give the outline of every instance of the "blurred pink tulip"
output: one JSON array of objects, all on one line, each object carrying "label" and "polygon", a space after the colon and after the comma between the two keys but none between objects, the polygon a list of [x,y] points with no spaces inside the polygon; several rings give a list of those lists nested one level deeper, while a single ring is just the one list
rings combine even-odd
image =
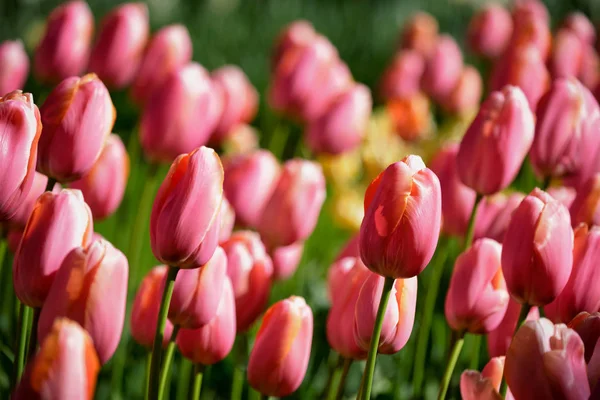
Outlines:
[{"label": "blurred pink tulip", "polygon": [[421,83],[421,78],[423,74],[425,66],[425,60],[421,53],[415,50],[403,50],[397,53],[389,67],[383,73],[379,86],[380,97],[384,100],[403,98],[409,98],[419,92]]},{"label": "blurred pink tulip", "polygon": [[221,146],[223,149],[225,154],[230,155],[238,155],[251,153],[259,148],[258,130],[249,125],[243,124],[238,126],[225,137]]},{"label": "blurred pink tulip", "polygon": [[316,225],[326,194],[325,180],[322,169],[317,163],[300,159],[293,159],[286,162],[283,166],[281,174],[275,187],[269,199],[264,206],[258,224],[258,230],[264,242],[268,249],[289,245],[302,241],[310,236]]},{"label": "blurred pink tulip", "polygon": [[223,169],[219,158],[215,151],[206,147],[201,147],[188,154],[181,154],[173,163],[155,198],[150,220],[150,229],[151,247],[156,258],[169,266],[183,268],[197,268],[207,263],[212,256],[218,244],[220,221],[218,217],[223,195]]},{"label": "blurred pink tulip", "polygon": [[219,237],[218,242],[221,243],[227,241],[230,237],[233,231],[235,224],[236,215],[234,210],[227,199],[223,197],[219,213],[220,224],[219,229]]},{"label": "blurred pink tulip", "polygon": [[584,50],[584,45],[574,32],[562,28],[556,35],[554,40],[552,52],[549,63],[550,72],[554,78],[562,78],[575,77],[579,76],[582,66]]},{"label": "blurred pink tulip", "polygon": [[366,134],[371,111],[372,101],[370,91],[365,85],[355,84],[333,101],[322,115],[314,121],[310,122],[305,133],[305,139],[308,146],[314,153],[339,154],[355,149],[360,143]]},{"label": "blurred pink tulip", "polygon": [[584,355],[586,363],[589,363],[594,353],[596,353],[595,348],[600,337],[600,312],[595,312],[591,314],[587,312],[581,312],[568,323],[568,327],[574,330],[580,337],[584,343],[585,353]]},{"label": "blurred pink tulip", "polygon": [[293,393],[301,384],[305,376],[309,361],[313,332],[313,312],[302,297],[292,296],[273,304],[265,314],[249,357],[248,368],[248,383],[256,390],[264,395],[282,397]]},{"label": "blurred pink tulip", "polygon": [[[495,329],[487,334],[488,352],[492,358],[505,355],[511,342],[519,321],[522,305],[511,298],[509,298],[508,306],[504,317],[496,329]],[[537,307],[532,307],[529,312],[526,318],[526,321],[530,321],[539,319],[540,315]]]},{"label": "blurred pink tulip", "polygon": [[180,330],[176,340],[179,349],[182,355],[197,364],[208,365],[214,364],[224,359],[230,352],[234,344],[236,333],[236,318],[235,301],[232,286],[228,278],[225,278],[222,293],[218,299],[218,306],[215,317],[207,324],[197,329],[184,329]]},{"label": "blurred pink tulip", "polygon": [[574,228],[583,223],[591,227],[594,226],[600,226],[600,173],[596,173],[593,177],[588,180],[577,192],[577,194],[570,207],[571,223]]},{"label": "blurred pink tulip", "polygon": [[436,175],[427,168],[419,156],[409,155],[399,162],[392,164],[369,185],[365,195],[365,216],[360,227],[360,252],[362,260],[370,270],[385,277],[396,278],[408,278],[418,275],[428,264],[436,248],[439,236],[442,214],[440,183]]},{"label": "blurred pink tulip", "polygon": [[587,378],[583,343],[576,332],[562,324],[554,325],[548,320],[543,318],[537,321],[530,321],[521,326],[515,335],[506,355],[504,375],[510,389],[516,399],[542,398],[553,399],[589,399],[590,389]]},{"label": "blurred pink tulip", "polygon": [[425,66],[421,82],[422,86],[426,93],[432,97],[435,101],[440,102],[450,94],[459,81],[463,67],[463,59],[461,51],[458,45],[452,37],[448,35],[441,35],[438,39],[437,43],[431,55],[426,59]]},{"label": "blurred pink tulip", "polygon": [[438,23],[435,17],[426,12],[420,11],[410,17],[404,25],[401,36],[401,47],[404,49],[409,49],[416,50],[424,56],[428,56],[434,51],[438,38]]},{"label": "blurred pink tulip", "polygon": [[[563,186],[554,186],[556,187],[551,187],[547,189],[547,193],[562,204],[569,210],[572,204],[575,199],[577,193],[574,188]],[[573,216],[572,221],[573,223]]]},{"label": "blurred pink tulip", "polygon": [[232,284],[235,297],[236,311],[236,324],[238,332],[245,332],[250,328],[262,312],[267,304],[271,288],[273,273],[273,267],[271,259],[267,254],[259,235],[251,231],[239,231],[234,233],[228,241],[222,244],[227,256],[227,274]]},{"label": "blurred pink tulip", "polygon": [[539,0],[517,0],[513,5],[512,15],[514,20],[518,22],[522,20],[523,18],[534,17],[545,23],[549,23],[550,17],[549,12],[543,1]]},{"label": "blurred pink tulip", "polygon": [[130,84],[137,73],[149,35],[148,7],[143,3],[127,3],[118,6],[103,18],[96,42],[90,55],[89,71],[96,73],[99,77],[108,87],[120,89]]},{"label": "blurred pink tulip", "polygon": [[141,145],[147,158],[153,162],[171,162],[181,154],[190,152],[196,148],[207,143],[217,124],[222,108],[222,99],[216,95],[213,84],[207,71],[199,64],[192,62],[177,69],[167,76],[162,84],[156,88],[153,94],[145,105],[142,113],[139,132]]},{"label": "blurred pink tulip", "polygon": [[93,400],[100,366],[92,340],[86,331],[78,323],[62,318],[55,321],[48,335],[41,343],[40,349],[30,361],[15,392],[11,398],[15,400],[77,399],[84,400]]},{"label": "blurred pink tulip", "polygon": [[[385,313],[379,343],[378,352],[384,354],[394,354],[401,350],[406,344],[412,332],[414,321],[417,297],[417,278],[395,279]],[[362,277],[363,283],[356,301],[354,320],[354,335],[356,343],[365,351],[369,350],[377,313],[385,279],[379,275],[371,273]]]},{"label": "blurred pink tulip", "polygon": [[469,220],[473,207],[475,201],[476,193],[471,189],[462,183],[458,175],[456,161],[459,145],[452,143],[441,148],[431,161],[430,165],[431,169],[439,179],[441,188],[442,197],[442,232],[448,235],[454,236],[463,237],[467,231]]},{"label": "blurred pink tulip", "polygon": [[552,40],[552,37],[549,25],[549,15],[548,11],[543,3],[536,0],[522,2],[524,6],[516,6],[513,12],[513,30],[508,49],[524,46],[531,46],[537,49],[542,60],[546,60],[550,52]]},{"label": "blurred pink tulip", "polygon": [[0,160],[0,222],[4,222],[16,215],[28,197],[34,182],[38,142],[40,138],[42,128],[39,111],[33,101],[32,94],[24,94],[19,91],[14,91],[0,98],[0,141],[2,149],[2,156]]},{"label": "blurred pink tulip", "polygon": [[273,279],[278,280],[284,280],[289,278],[294,274],[298,267],[304,251],[304,242],[296,242],[289,245],[275,248],[271,250],[270,254],[272,258],[274,271]]},{"label": "blurred pink tulip", "polygon": [[221,247],[217,247],[211,259],[201,268],[183,270],[179,272],[175,281],[172,298],[170,304],[168,316],[173,325],[188,329],[197,329],[209,323],[216,315],[218,307],[224,292],[225,281],[227,276],[228,264],[227,256]]},{"label": "blurred pink tulip", "polygon": [[72,250],[80,246],[87,247],[91,240],[93,229],[93,223],[90,209],[85,203],[81,192],[77,190],[64,189],[58,193],[46,192],[39,197],[29,218],[13,262],[13,280],[15,292],[20,301],[31,307],[41,307],[44,303],[57,273],[65,258]]},{"label": "blurred pink tulip", "polygon": [[314,28],[310,22],[305,20],[298,20],[289,24],[282,30],[277,39],[273,50],[272,65],[272,69],[275,70],[279,62],[285,53],[291,49],[299,47],[303,47],[307,45],[312,41],[317,38],[317,34],[314,29]]},{"label": "blurred pink tulip", "polygon": [[512,297],[521,303],[538,306],[542,306],[550,303],[558,296],[567,283],[572,269],[573,259],[573,235],[568,211],[563,205],[541,190],[536,188],[528,195],[514,211],[504,239],[502,253],[502,267],[508,290]]},{"label": "blurred pink tulip", "polygon": [[125,315],[128,275],[128,263],[125,255],[104,240],[98,240],[85,247],[76,247],[66,256],[57,273],[41,312],[38,327],[38,337],[43,338],[51,332],[54,321],[63,316],[80,324],[90,335],[101,363],[105,364],[113,355],[120,341]]},{"label": "blurred pink tulip", "polygon": [[483,91],[483,82],[480,74],[477,69],[471,66],[465,66],[463,69],[459,79],[454,87],[445,98],[441,99],[441,106],[448,112],[454,114],[467,114],[478,109]]},{"label": "blurred pink tulip", "polygon": [[517,87],[507,86],[500,91],[492,92],[482,105],[479,112],[465,134],[461,142],[457,157],[458,174],[462,182],[480,194],[485,195],[493,194],[508,187],[515,178],[532,143],[534,134],[534,117],[521,90]]},{"label": "blurred pink tulip", "polygon": [[29,59],[25,50],[23,44],[20,40],[11,41],[6,41],[0,43],[0,97],[13,91],[23,88],[29,72]]},{"label": "blurred pink tulip", "polygon": [[331,104],[349,90],[357,84],[353,80],[350,70],[347,65],[337,58],[330,67],[325,69],[322,77],[318,86],[307,94],[308,95],[302,103],[300,112],[302,118],[305,122],[309,123],[317,119],[329,109]]},{"label": "blurred pink tulip", "polygon": [[237,223],[249,227],[255,227],[259,225],[261,215],[265,206],[277,184],[281,169],[275,156],[267,150],[258,150],[251,153],[233,157],[224,161],[224,180],[223,184],[225,195],[235,210]]},{"label": "blurred pink tulip", "polygon": [[355,269],[356,263],[355,259],[361,259],[357,253],[356,255],[351,255],[340,257],[338,257],[330,267],[327,274],[327,291],[328,297],[331,303],[336,299],[342,296],[345,290],[345,286],[348,281],[347,279],[351,276],[353,270]]},{"label": "blurred pink tulip", "polygon": [[137,104],[142,105],[150,98],[152,94],[167,78],[172,72],[189,63],[192,57],[192,42],[186,26],[175,24],[164,27],[156,33],[153,36],[148,43],[133,82],[131,89],[131,96]]},{"label": "blurred pink tulip", "polygon": [[487,196],[479,203],[475,219],[474,240],[480,238],[487,237],[502,243],[513,212],[518,206],[524,198],[524,193],[516,192],[508,196],[502,193],[499,193],[492,196]]},{"label": "blurred pink tulip", "polygon": [[[22,230],[25,226],[29,217],[31,214],[38,198],[44,192],[47,185],[48,178],[45,175],[35,172],[32,185],[28,195],[20,204],[15,215],[12,216],[8,222],[8,225]],[[53,189],[53,192],[57,192],[61,190],[60,184],[56,183]]]},{"label": "blurred pink tulip", "polygon": [[[147,348],[152,349],[160,305],[160,301],[163,291],[168,270],[168,266],[158,266],[151,269],[146,275],[142,281],[138,289],[132,306],[130,324],[131,334],[134,340],[139,344]],[[173,329],[173,325],[167,318],[163,343],[163,347],[166,347],[170,340]]]},{"label": "blurred pink tulip", "polygon": [[582,58],[581,67],[579,73],[578,78],[584,86],[591,90],[593,90],[600,82],[600,56],[597,52],[592,45],[586,45],[583,50],[583,54]]},{"label": "blurred pink tulip", "polygon": [[501,400],[502,398],[499,393],[504,369],[505,357],[494,357],[487,363],[482,372],[471,370],[466,370],[461,374],[460,385],[461,396],[463,400]]},{"label": "blurred pink tulip", "polygon": [[513,22],[510,14],[507,9],[498,4],[491,3],[485,6],[472,17],[468,27],[467,38],[467,42],[470,49],[476,54],[490,59],[494,59],[502,54],[506,48],[512,35],[513,27]]},{"label": "blurred pink tulip", "polygon": [[38,80],[49,83],[54,83],[82,73],[88,62],[90,48],[94,27],[94,20],[90,9],[86,2],[77,0],[62,4],[52,11],[48,18],[44,34],[34,54],[34,75]]},{"label": "blurred pink tulip", "polygon": [[100,220],[109,216],[115,212],[123,199],[129,173],[129,158],[126,148],[118,135],[111,134],[108,138],[102,150],[98,159],[93,166],[91,170],[80,179],[71,183],[69,186],[82,191],[85,201],[89,205],[95,220]]},{"label": "blurred pink tulip", "polygon": [[37,170],[42,173],[61,182],[67,182],[79,179],[91,170],[111,132],[115,121],[116,113],[108,90],[95,74],[88,74],[82,77],[71,77],[64,80],[49,94],[40,110],[43,128],[39,143]]},{"label": "blurred pink tulip", "polygon": [[562,27],[564,29],[568,29],[575,33],[579,39],[584,43],[592,45],[595,43],[596,37],[596,32],[594,26],[590,20],[581,12],[576,11],[571,13],[567,16],[563,22]]}]

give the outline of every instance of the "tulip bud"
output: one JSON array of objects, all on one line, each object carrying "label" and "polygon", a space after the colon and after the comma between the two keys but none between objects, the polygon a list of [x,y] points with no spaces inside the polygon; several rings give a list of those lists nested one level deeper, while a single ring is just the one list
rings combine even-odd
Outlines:
[{"label": "tulip bud", "polygon": [[590,96],[585,96],[588,94],[585,90],[583,99],[584,103],[583,112],[585,118],[582,122],[578,138],[578,155],[576,164],[578,168],[570,174],[565,176],[563,182],[565,185],[573,187],[579,191],[597,172],[600,172],[600,136],[598,128],[600,125],[600,108],[595,100]]},{"label": "tulip bud", "polygon": [[507,86],[501,91],[494,92],[484,101],[479,112],[465,134],[461,142],[457,157],[458,173],[462,182],[480,194],[487,195],[495,193],[509,186],[516,176],[531,145],[534,134],[534,117],[521,90],[517,87]]},{"label": "tulip bud", "polygon": [[91,52],[89,71],[96,73],[105,84],[112,88],[120,89],[130,84],[138,70],[149,35],[148,7],[142,3],[126,3],[115,8],[103,18],[97,40]]},{"label": "tulip bud", "polygon": [[344,93],[335,99],[320,117],[309,123],[305,136],[308,147],[315,153],[341,154],[357,147],[365,136],[371,112],[372,101],[370,91],[365,85],[356,84]]},{"label": "tulip bud", "polygon": [[122,202],[129,174],[129,159],[126,148],[118,135],[111,134],[108,138],[102,150],[98,159],[93,166],[91,170],[80,179],[71,183],[70,187],[82,191],[85,201],[89,205],[95,220],[102,220],[114,213]]},{"label": "tulip bud", "polygon": [[135,102],[141,105],[145,103],[151,96],[154,91],[161,85],[172,72],[185,65],[192,59],[192,42],[187,28],[182,25],[176,24],[164,27],[155,34],[150,40],[147,46],[134,79],[131,89],[131,96]]},{"label": "tulip bud", "polygon": [[[160,300],[163,292],[167,274],[168,266],[157,266],[150,270],[141,282],[137,292],[132,306],[130,323],[131,335],[136,342],[145,347],[151,349],[153,344],[160,306]],[[170,340],[173,329],[173,325],[167,318],[163,343],[163,347],[166,347]]]},{"label": "tulip bud", "polygon": [[[505,355],[509,347],[518,324],[522,305],[511,298],[509,298],[507,310],[502,320],[496,329],[488,333],[487,337],[488,347],[488,352],[491,357],[497,357]],[[537,307],[531,307],[525,321],[533,321],[539,319],[539,312]]]},{"label": "tulip bud", "polygon": [[[417,296],[417,277],[405,279],[396,279],[392,288],[389,301],[385,312],[379,343],[378,352],[384,354],[393,354],[401,350],[407,342],[411,334],[413,328]],[[356,343],[365,351],[369,350],[377,313],[385,279],[379,275],[371,273],[362,279],[363,283],[356,301],[354,320],[354,335]]]},{"label": "tulip bud", "polygon": [[18,90],[0,98],[0,124],[3,128],[0,133],[0,143],[2,143],[2,152],[3,156],[0,160],[0,221],[4,222],[14,216],[19,210],[29,194],[34,181],[38,142],[42,129],[39,112],[33,101],[32,94],[24,94]]},{"label": "tulip bud", "polygon": [[362,260],[370,270],[385,277],[396,278],[408,278],[418,275],[428,264],[435,250],[439,236],[442,215],[441,210],[441,192],[439,180],[433,172],[427,168],[419,156],[409,155],[399,162],[392,164],[369,185],[365,195],[365,215],[360,230],[360,252]]},{"label": "tulip bud", "polygon": [[550,51],[551,47],[552,38],[549,26],[549,17],[548,12],[543,3],[536,0],[528,2],[532,4],[537,3],[535,6],[527,5],[524,7],[516,7],[513,13],[513,32],[509,43],[508,48],[515,48],[523,46],[533,46],[539,53],[542,60],[546,60]]},{"label": "tulip bud", "polygon": [[549,23],[550,17],[549,13],[547,8],[541,0],[517,0],[513,6],[513,10],[512,15],[515,21],[519,22],[525,18],[534,17],[545,23]]},{"label": "tulip bud", "polygon": [[550,71],[554,78],[560,78],[577,77],[581,70],[585,46],[571,30],[562,29],[557,34],[553,46],[553,50],[550,59]]},{"label": "tulip bud", "polygon": [[25,50],[23,44],[19,39],[14,41],[5,41],[0,44],[0,96],[19,89],[23,89],[29,70],[29,59]]},{"label": "tulip bud", "polygon": [[463,237],[467,230],[476,195],[474,191],[462,183],[459,178],[456,165],[456,158],[459,146],[456,144],[449,144],[440,149],[438,153],[431,162],[431,169],[439,179],[440,183],[442,196],[442,215],[443,219],[442,230],[445,234]]},{"label": "tulip bud", "polygon": [[590,389],[587,378],[583,343],[576,332],[562,324],[555,325],[545,318],[540,320],[526,322],[516,333],[506,355],[504,374],[508,386],[516,399],[540,398],[589,399]]},{"label": "tulip bud", "polygon": [[115,121],[116,113],[108,91],[102,82],[93,74],[89,74],[82,77],[71,77],[64,80],[51,92],[40,109],[43,128],[39,143],[37,171],[62,182],[77,180],[91,170],[111,132]]},{"label": "tulip bud", "polygon": [[441,106],[448,112],[454,114],[465,114],[478,109],[483,89],[483,84],[481,76],[476,68],[469,66],[465,66],[462,71],[461,75],[455,86],[445,99],[441,99]]},{"label": "tulip bud", "polygon": [[473,370],[466,370],[461,374],[460,385],[461,396],[463,400],[491,400],[502,399],[499,393],[504,367],[505,357],[493,357],[485,366],[481,373]]},{"label": "tulip bud", "polygon": [[460,78],[463,67],[463,60],[461,51],[458,45],[452,37],[447,35],[443,35],[439,37],[432,53],[426,61],[421,83],[426,93],[430,95],[434,100],[440,102],[453,90]]},{"label": "tulip bud", "polygon": [[515,192],[509,196],[499,193],[492,196],[486,196],[479,204],[476,213],[475,219],[474,240],[485,237],[492,239],[499,242],[503,242],[513,211],[518,207],[524,197],[523,193]]},{"label": "tulip bud", "polygon": [[259,148],[258,130],[248,125],[243,124],[238,126],[226,136],[221,146],[223,150],[224,154],[232,156],[251,153]]},{"label": "tulip bud", "polygon": [[513,31],[513,23],[510,14],[505,8],[500,5],[491,3],[487,5],[476,13],[471,19],[468,27],[467,38],[467,42],[470,48],[475,54],[488,58],[493,59],[501,55],[507,47]]},{"label": "tulip bud", "polygon": [[75,248],[80,246],[87,247],[91,240],[93,225],[91,211],[84,201],[81,191],[66,189],[58,193],[46,192],[39,197],[29,218],[13,263],[13,280],[15,292],[20,301],[31,307],[41,307],[45,301],[56,275],[66,256]]},{"label": "tulip bud", "polygon": [[222,245],[227,257],[227,274],[232,284],[235,297],[236,313],[236,324],[238,333],[247,331],[262,312],[268,301],[273,273],[272,263],[258,234],[250,231],[238,231],[232,235],[230,239]]},{"label": "tulip bud", "polygon": [[62,318],[55,321],[51,331],[41,344],[40,350],[30,361],[15,393],[12,398],[16,400],[59,399],[73,399],[90,400],[94,398],[97,376],[100,369],[100,364],[92,340],[86,331],[78,323]]},{"label": "tulip bud", "polygon": [[90,335],[101,363],[105,364],[113,355],[119,343],[124,323],[127,292],[128,264],[126,257],[108,242],[102,239],[92,243],[87,247],[76,247],[65,258],[57,273],[41,312],[38,327],[38,337],[43,338],[50,333],[55,319],[66,317],[80,324]]},{"label": "tulip bud", "polygon": [[187,329],[197,329],[209,323],[216,315],[223,294],[227,271],[227,257],[222,248],[217,247],[210,261],[201,268],[182,270],[176,277],[168,315],[171,322],[175,325]]},{"label": "tulip bud", "polygon": [[591,227],[594,226],[600,226],[600,173],[597,173],[591,178],[577,191],[577,194],[570,208],[571,222],[574,228],[583,223]]},{"label": "tulip bud", "polygon": [[267,248],[272,248],[290,245],[308,238],[314,229],[326,195],[325,181],[321,167],[317,163],[299,159],[291,159],[284,164],[278,181],[269,199],[264,206],[258,225],[258,230]]},{"label": "tulip bud", "polygon": [[302,297],[292,296],[276,303],[268,309],[264,316],[250,355],[248,365],[248,381],[253,388],[264,395],[281,397],[289,395],[299,387],[305,376],[309,360],[313,333],[313,313]]},{"label": "tulip bud", "polygon": [[511,296],[521,303],[538,306],[542,306],[552,302],[565,287],[572,269],[573,259],[573,232],[571,228],[569,214],[565,207],[542,190],[536,188],[523,200],[513,213],[503,244],[502,255],[502,267],[507,286]]},{"label": "tulip bud", "polygon": [[318,90],[311,90],[301,105],[301,116],[303,120],[309,123],[317,119],[322,115],[329,110],[331,104],[344,94],[357,85],[353,80],[351,73],[347,65],[338,59],[335,59],[329,67],[325,68],[317,86]]},{"label": "tulip bud", "polygon": [[45,32],[34,54],[34,74],[38,80],[51,83],[60,81],[72,76],[79,75],[85,68],[88,62],[94,24],[93,16],[86,2],[77,0],[68,2],[54,9],[48,18]]},{"label": "tulip bud", "polygon": [[562,26],[564,29],[568,29],[576,34],[577,36],[583,43],[593,45],[596,39],[596,34],[594,26],[590,20],[581,12],[576,11],[569,14],[565,19]]},{"label": "tulip bud", "polygon": [[438,38],[438,23],[435,17],[425,12],[418,12],[410,17],[403,28],[401,40],[401,47],[405,49],[412,49],[421,53],[422,55],[427,56],[433,52]]},{"label": "tulip bud", "polygon": [[590,44],[584,47],[582,56],[581,67],[579,71],[578,78],[584,86],[591,90],[593,90],[600,82],[600,56]]},{"label": "tulip bud", "polygon": [[586,363],[589,363],[593,355],[597,351],[594,351],[600,337],[600,312],[595,312],[591,314],[587,312],[580,312],[573,320],[568,323],[568,327],[574,330],[580,337],[584,343],[585,353],[584,355]]},{"label": "tulip bud", "polygon": [[410,98],[419,92],[420,88],[421,80],[425,66],[425,60],[421,53],[415,50],[401,50],[395,57],[391,64],[384,72],[380,82],[380,94],[383,100],[400,99],[405,99]]},{"label": "tulip bud", "polygon": [[188,154],[181,154],[173,163],[168,174],[158,190],[151,213],[150,226],[151,247],[156,258],[167,265],[182,268],[197,268],[207,263],[212,256],[218,243],[219,211],[223,195],[223,171],[219,157],[211,148],[201,147]]},{"label": "tulip bud", "polygon": [[[548,188],[547,193],[562,204],[569,210],[575,199],[577,193],[574,188],[563,186],[555,187],[557,186]],[[573,222],[573,217],[571,217],[571,221]]]},{"label": "tulip bud", "polygon": [[233,231],[236,217],[235,212],[227,199],[223,197],[219,213],[220,224],[219,227],[219,237],[218,242],[220,243],[224,242],[229,239]]},{"label": "tulip bud", "polygon": [[[45,175],[35,172],[31,189],[26,197],[19,205],[16,214],[12,216],[8,222],[8,226],[23,230],[39,196],[44,193],[46,188],[48,179]],[[57,192],[61,190],[60,186],[57,182],[53,188],[53,192]]]},{"label": "tulip bud", "polygon": [[277,184],[281,169],[275,156],[267,150],[258,150],[251,153],[230,158],[224,164],[224,181],[223,186],[225,194],[235,211],[238,224],[253,227],[257,226],[264,208]]},{"label": "tulip bud", "polygon": [[418,93],[412,97],[407,99],[398,99],[387,102],[386,107],[392,122],[395,133],[403,139],[407,141],[412,141],[418,139],[426,134],[430,128],[431,122],[430,103],[428,98],[422,93]]},{"label": "tulip bud", "polygon": [[290,245],[279,247],[271,250],[270,256],[271,255],[273,262],[274,273],[273,278],[276,280],[284,280],[289,278],[294,274],[298,267],[302,257],[304,249],[304,242],[295,242]]},{"label": "tulip bud", "polygon": [[317,37],[317,33],[315,32],[314,28],[310,22],[305,20],[298,20],[291,23],[284,28],[279,35],[276,41],[276,45],[274,47],[272,61],[272,69],[275,70],[284,53],[298,47],[304,47]]}]

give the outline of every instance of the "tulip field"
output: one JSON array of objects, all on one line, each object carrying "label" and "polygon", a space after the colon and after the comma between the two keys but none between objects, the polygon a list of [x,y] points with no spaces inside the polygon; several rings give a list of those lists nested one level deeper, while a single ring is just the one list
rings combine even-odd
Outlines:
[{"label": "tulip field", "polygon": [[188,0],[132,2],[89,0],[7,0],[0,15],[0,399],[32,400],[127,399],[325,399],[600,400],[600,0],[450,0],[446,1]]}]

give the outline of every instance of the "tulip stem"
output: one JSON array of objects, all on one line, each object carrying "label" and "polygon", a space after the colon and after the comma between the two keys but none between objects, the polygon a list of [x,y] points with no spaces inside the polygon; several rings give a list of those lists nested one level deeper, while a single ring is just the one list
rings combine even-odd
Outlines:
[{"label": "tulip stem", "polygon": [[149,400],[158,400],[160,396],[159,388],[160,378],[162,347],[168,311],[173,291],[175,279],[179,270],[177,267],[169,267],[160,306],[153,345],[149,386]]},{"label": "tulip stem", "polygon": [[519,329],[526,321],[528,315],[531,309],[531,305],[527,304],[522,304],[518,322],[514,331],[513,336],[514,336]]},{"label": "tulip stem", "polygon": [[544,178],[542,185],[542,188],[545,192],[548,189],[551,183],[551,176],[548,176]]},{"label": "tulip stem", "polygon": [[196,364],[195,367],[195,371],[193,388],[192,397],[193,400],[199,400],[201,392],[204,372],[205,370],[205,366],[201,364]]},{"label": "tulip stem", "polygon": [[179,377],[177,385],[176,399],[184,399],[188,398],[188,393],[190,381],[190,377],[193,372],[193,365],[191,361],[184,357],[182,357],[178,373]]},{"label": "tulip stem", "polygon": [[367,361],[363,375],[363,386],[361,395],[361,399],[366,400],[370,399],[373,378],[375,367],[376,358],[378,351],[379,344],[383,321],[388,302],[395,280],[394,278],[386,277],[384,283],[380,301],[373,330]]},{"label": "tulip stem", "polygon": [[51,177],[48,177],[47,183],[46,185],[45,192],[52,191],[54,187],[57,182],[57,180]]},{"label": "tulip stem", "polygon": [[351,366],[353,361],[351,358],[344,358],[342,373],[336,392],[335,400],[339,400],[342,399],[344,392],[346,380]]},{"label": "tulip stem", "polygon": [[149,389],[150,373],[152,358],[152,352],[148,351],[146,361],[145,381],[144,396],[144,400],[148,400]]},{"label": "tulip stem", "polygon": [[247,357],[248,351],[247,349],[248,345],[247,333],[240,333],[237,338],[234,349],[235,362],[231,396],[231,400],[239,400],[242,398],[244,383],[244,377],[245,373],[243,365]]},{"label": "tulip stem", "polygon": [[481,343],[481,335],[474,335],[472,354],[470,364],[470,369],[477,370],[479,369],[479,359]]},{"label": "tulip stem", "polygon": [[22,374],[25,362],[27,337],[29,329],[28,323],[31,309],[23,304],[22,302],[19,302],[19,306],[16,343],[17,355],[15,359],[15,367],[13,370],[13,374],[12,387],[15,388]]},{"label": "tulip stem", "polygon": [[469,248],[473,240],[475,225],[476,214],[478,206],[483,197],[484,196],[478,193],[476,196],[474,204],[472,209],[464,242],[463,251]]},{"label": "tulip stem", "polygon": [[180,326],[178,325],[174,325],[171,337],[165,355],[164,361],[161,370],[159,389],[159,394],[161,399],[165,397],[166,383],[170,372],[170,368],[173,357],[174,352],[176,345],[176,339]]},{"label": "tulip stem", "polygon": [[33,310],[33,316],[32,323],[30,327],[30,334],[27,354],[26,358],[34,355],[37,349],[37,335],[38,329],[37,329],[39,321],[41,309],[42,308],[36,307]]},{"label": "tulip stem", "polygon": [[453,372],[462,349],[464,342],[464,332],[457,332],[457,339],[454,344],[448,361],[446,367],[441,384],[439,390],[437,400],[444,400],[446,396]]},{"label": "tulip stem", "polygon": [[338,374],[339,374],[339,370],[342,366],[344,358],[342,356],[332,352],[331,354],[335,356],[336,360],[332,363],[333,362],[328,362],[329,366],[328,367],[328,378],[323,391],[321,398],[329,399],[333,395],[332,392],[334,386],[333,384],[336,379]]}]

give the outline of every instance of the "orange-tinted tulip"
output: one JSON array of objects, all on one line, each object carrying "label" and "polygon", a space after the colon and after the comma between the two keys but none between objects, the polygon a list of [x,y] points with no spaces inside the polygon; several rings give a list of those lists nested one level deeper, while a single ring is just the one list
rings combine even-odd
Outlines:
[{"label": "orange-tinted tulip", "polygon": [[513,11],[513,32],[509,43],[508,48],[514,48],[522,46],[531,46],[538,51],[542,60],[546,60],[550,52],[552,39],[549,23],[549,13],[545,6],[541,1],[535,0],[527,0],[520,3]]},{"label": "orange-tinted tulip", "polygon": [[23,44],[19,39],[14,41],[5,41],[0,44],[0,96],[11,92],[15,90],[22,89],[28,76],[29,68],[29,59],[25,50]]},{"label": "orange-tinted tulip", "polygon": [[419,92],[407,99],[396,99],[391,101],[386,104],[386,108],[392,121],[394,131],[404,140],[411,141],[418,139],[426,133],[430,127],[431,123],[430,103],[428,97]]}]

